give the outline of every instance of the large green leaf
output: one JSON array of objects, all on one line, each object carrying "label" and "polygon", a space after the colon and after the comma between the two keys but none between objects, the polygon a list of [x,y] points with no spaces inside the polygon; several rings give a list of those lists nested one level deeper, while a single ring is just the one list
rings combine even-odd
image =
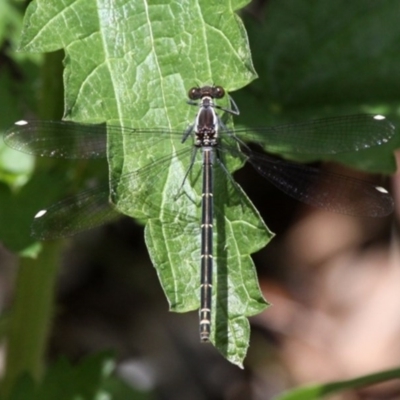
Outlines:
[{"label": "large green leaf", "polygon": [[[180,2],[130,1],[99,2],[83,0],[32,1],[27,13],[21,46],[24,51],[51,51],[61,48],[65,49],[65,116],[78,121],[102,121],[139,128],[161,128],[183,130],[194,121],[197,109],[185,104],[186,93],[190,86],[217,83],[229,90],[239,88],[255,78],[245,31],[235,12],[247,2],[240,1],[202,1],[188,0]],[[183,189],[188,196],[175,197],[190,163],[189,153],[185,153],[151,175],[139,182],[134,180],[134,189],[122,179],[119,187],[112,187],[113,198],[121,211],[134,217],[144,217],[139,211],[148,205],[151,211],[143,215],[152,217],[147,223],[145,232],[150,254],[158,273],[172,310],[180,312],[199,309],[200,244],[199,226],[200,180],[197,173],[201,162],[197,161]],[[231,362],[241,365],[249,343],[249,326],[247,318],[263,310],[267,306],[260,292],[250,254],[265,246],[271,236],[255,209],[235,184],[218,169],[215,180],[216,219],[214,258],[216,269],[214,274],[213,325],[212,341]],[[109,137],[109,154],[110,176],[115,179],[144,167],[155,159],[173,154],[183,147],[179,139],[168,144],[149,139],[148,151],[138,153],[134,138],[130,139],[115,136]],[[237,168],[241,162],[227,159],[229,168]],[[143,193],[151,193],[144,206],[138,203],[143,199]],[[173,218],[176,206],[180,206],[180,214]]]},{"label": "large green leaf", "polygon": [[[296,121],[350,114],[369,113],[383,114],[395,124],[400,122],[398,110],[399,106],[398,94],[400,90],[400,54],[397,50],[400,34],[400,27],[397,16],[400,10],[400,3],[395,0],[377,2],[373,0],[355,1],[338,0],[333,2],[314,0],[270,0],[265,8],[265,17],[248,23],[247,29],[253,53],[253,60],[260,77],[256,82],[235,97],[241,108],[240,122],[249,126],[259,126],[290,123]],[[297,155],[295,160],[310,161],[318,159],[332,160],[371,172],[392,173],[397,169],[392,150],[400,146],[400,135],[396,135],[388,144],[356,152],[314,157]]]}]

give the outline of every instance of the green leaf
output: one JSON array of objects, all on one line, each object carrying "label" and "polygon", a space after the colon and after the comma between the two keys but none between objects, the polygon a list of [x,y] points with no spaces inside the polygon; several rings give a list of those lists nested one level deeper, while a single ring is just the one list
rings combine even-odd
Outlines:
[{"label": "green leaf", "polygon": [[[93,122],[102,121],[138,128],[163,128],[183,131],[194,120],[197,109],[185,104],[187,90],[192,86],[215,83],[230,91],[245,85],[256,77],[252,64],[246,34],[242,24],[234,11],[245,5],[243,1],[203,1],[188,0],[180,2],[160,3],[137,1],[125,1],[103,2],[66,0],[52,2],[40,0],[31,2],[25,21],[21,47],[24,51],[53,51],[60,48],[65,48],[65,116],[78,121]],[[216,219],[214,243],[215,270],[213,328],[212,338],[215,345],[231,362],[241,365],[249,343],[249,324],[246,317],[262,311],[266,305],[259,288],[250,254],[265,246],[272,236],[249,201],[234,184],[217,170],[215,181]],[[151,177],[135,183],[139,199],[143,201],[143,193],[151,193],[151,217],[146,226],[146,239],[150,254],[158,273],[172,310],[182,312],[199,308],[200,248],[199,220],[200,180],[197,175],[201,162],[197,161],[189,178],[185,183],[184,191],[192,197],[177,199],[174,195],[182,184],[190,162],[189,152],[180,156]],[[115,179],[144,167],[155,159],[173,154],[184,146],[178,140],[167,146],[149,138],[148,151],[138,153],[135,141],[113,135],[108,138],[110,177]],[[112,188],[113,197],[121,211],[134,217],[147,217],[148,213],[141,214],[142,208],[148,206],[139,204],[131,187],[122,181],[121,185]],[[178,205],[182,207],[180,219],[172,221],[171,215]],[[228,167],[232,170],[238,167],[240,162],[227,159]],[[227,100],[220,105],[230,106]]]},{"label": "green leaf", "polygon": [[13,150],[5,145],[4,142],[0,142],[0,180],[8,184],[13,187],[18,187],[25,183],[33,171],[34,163],[33,157],[23,153]]},{"label": "green leaf", "polygon": [[353,379],[333,382],[325,384],[311,385],[300,387],[273,398],[275,400],[317,400],[322,398],[325,396],[352,389],[359,389],[366,386],[388,381],[392,379],[398,379],[400,375],[400,368],[389,370],[363,376]]},{"label": "green leaf", "polygon": [[22,23],[21,12],[17,9],[16,5],[11,2],[6,1],[2,1],[0,4],[0,43],[2,43],[6,40],[11,42],[13,46],[17,42],[19,34],[21,30]]},{"label": "green leaf", "polygon": [[46,201],[55,202],[65,184],[63,180],[64,174],[59,171],[50,175],[37,173],[20,189],[11,189],[8,185],[0,183],[0,201],[1,205],[0,212],[0,236],[3,243],[7,248],[16,253],[35,258],[40,250],[35,239],[30,236],[30,228],[32,221],[38,210],[43,209],[43,193],[46,193]]},{"label": "green leaf", "polygon": [[18,119],[21,119],[21,114],[26,111],[28,104],[31,109],[35,107],[37,100],[34,96],[37,84],[36,79],[38,71],[38,67],[41,57],[38,55],[28,55],[19,53],[15,51],[22,27],[23,15],[23,5],[18,5],[14,2],[5,0],[0,2],[0,43],[2,59],[0,73],[0,85],[1,89],[0,94],[0,129],[2,130],[6,128]]},{"label": "green leaf", "polygon": [[114,371],[114,362],[109,353],[102,353],[88,356],[77,365],[71,365],[69,361],[64,358],[59,359],[54,365],[50,366],[43,379],[38,383],[34,382],[30,376],[26,374],[22,375],[15,385],[9,400],[52,400],[56,399],[60,400],[83,399],[91,400],[102,399],[116,399],[121,398],[121,392],[128,398],[133,399],[149,399],[149,395],[137,391],[129,387],[120,380],[112,375]]},{"label": "green leaf", "polygon": [[[23,19],[23,5],[18,6],[15,2],[4,1],[0,3],[0,40],[2,48],[2,67],[0,71],[0,131],[4,130],[17,120],[21,119],[27,109],[35,110],[37,102],[37,77],[39,69],[38,65],[41,57],[37,55],[23,55],[14,51],[19,37]],[[34,167],[33,157],[11,150],[1,139],[0,148],[0,201],[1,205],[0,216],[0,233],[1,241],[11,250],[18,253],[23,253],[30,257],[35,257],[39,250],[33,243],[33,239],[29,237],[29,227],[32,217],[41,206],[34,201],[39,199],[39,192],[35,192],[35,184],[29,185],[33,192],[23,191],[23,196],[20,190],[21,186],[26,183],[33,171]]]},{"label": "green leaf", "polygon": [[[313,0],[283,1],[270,1],[265,8],[265,18],[247,23],[249,39],[252,46],[254,63],[261,78],[235,98],[242,111],[241,123],[250,126],[282,124],[319,118],[362,113],[383,114],[396,125],[400,120],[398,115],[400,83],[400,72],[398,68],[400,57],[397,47],[400,35],[400,28],[397,17],[400,7],[400,3],[395,0],[382,2],[341,0],[333,2]],[[326,156],[290,158],[300,161],[331,160],[368,171],[390,174],[397,170],[392,151],[400,146],[400,135],[396,135],[388,144],[363,151]]]}]

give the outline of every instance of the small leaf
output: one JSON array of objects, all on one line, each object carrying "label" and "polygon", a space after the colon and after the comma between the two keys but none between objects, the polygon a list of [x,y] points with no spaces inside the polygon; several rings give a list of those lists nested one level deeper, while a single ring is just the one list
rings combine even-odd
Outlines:
[{"label": "small leaf", "polygon": [[14,386],[12,393],[8,400],[45,400],[98,399],[119,398],[120,393],[124,393],[127,398],[139,398],[144,399],[149,397],[129,387],[120,380],[112,375],[114,371],[114,363],[113,359],[109,353],[99,353],[86,358],[76,365],[71,365],[71,363],[64,358],[60,358],[56,363],[49,367],[42,381],[38,383],[33,381],[29,375],[25,374],[19,378]]},{"label": "small leaf", "polygon": [[388,370],[347,380],[339,381],[323,384],[310,385],[297,388],[275,397],[274,400],[319,400],[326,396],[348,390],[355,389],[359,389],[366,386],[384,382],[393,379],[398,379],[400,372],[400,368],[395,368],[397,369]]}]

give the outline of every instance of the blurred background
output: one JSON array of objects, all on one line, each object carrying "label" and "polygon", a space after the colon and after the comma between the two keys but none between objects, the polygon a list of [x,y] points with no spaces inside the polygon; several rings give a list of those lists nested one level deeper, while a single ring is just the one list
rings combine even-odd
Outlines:
[{"label": "blurred background", "polygon": [[[380,219],[348,217],[311,208],[289,198],[267,182],[247,165],[234,176],[257,207],[266,223],[276,236],[266,248],[253,256],[264,296],[273,305],[263,313],[251,319],[252,329],[251,341],[244,371],[230,364],[212,347],[198,343],[198,313],[171,314],[143,241],[143,227],[127,218],[63,241],[63,256],[57,282],[56,307],[48,348],[48,360],[55,360],[62,354],[75,361],[88,354],[106,349],[115,349],[118,361],[117,371],[128,383],[140,389],[149,390],[155,399],[269,399],[287,389],[303,384],[347,379],[398,366],[400,357],[400,268],[397,226],[398,201],[400,188],[398,174],[389,178],[376,174],[372,175],[332,163],[325,163],[321,166],[332,171],[372,181],[389,189],[397,203],[394,215]],[[398,127],[400,122],[400,58],[398,47],[400,36],[400,3],[396,0],[338,0],[334,2],[327,0],[271,0],[252,2],[240,12],[248,32],[255,67],[260,78],[247,87],[232,94],[241,112],[237,123],[249,126],[276,124],[327,116],[365,112],[382,112]],[[0,22],[0,128],[5,129],[16,120],[42,112],[36,106],[42,87],[50,75],[57,76],[62,87],[62,55],[50,55],[61,60],[56,71],[45,70],[46,59],[15,53],[17,31],[21,26],[24,7],[5,2],[8,18]],[[8,150],[0,143],[1,187],[0,234],[10,223],[8,215],[13,208],[20,207],[22,213],[34,213],[23,193],[11,201],[7,183],[13,174],[26,181],[31,175],[33,160],[21,154],[11,174]],[[0,251],[0,307],[5,314],[11,304],[18,266],[17,259],[4,241]],[[400,399],[400,381],[391,382],[337,395],[336,399]],[[372,172],[389,172],[394,160],[382,160],[382,171],[366,168]],[[53,107],[62,108],[62,92],[56,87]],[[70,170],[63,165],[59,171]]]}]

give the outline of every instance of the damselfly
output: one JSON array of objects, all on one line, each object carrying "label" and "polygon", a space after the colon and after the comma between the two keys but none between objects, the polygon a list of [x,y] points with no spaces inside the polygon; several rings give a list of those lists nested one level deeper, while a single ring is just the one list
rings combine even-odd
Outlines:
[{"label": "damselfly", "polygon": [[[214,196],[218,196],[218,189],[213,188],[213,177],[215,168],[223,172],[230,183],[234,183],[223,160],[228,154],[248,162],[263,176],[287,194],[307,204],[343,214],[376,217],[386,216],[393,211],[393,200],[386,190],[367,182],[321,170],[313,167],[284,160],[254,150],[247,143],[253,143],[267,150],[298,154],[331,154],[360,151],[389,142],[394,134],[394,126],[381,115],[364,114],[327,118],[292,124],[258,128],[229,130],[215,110],[235,115],[239,114],[238,108],[230,95],[230,108],[223,108],[214,101],[223,98],[226,92],[219,85],[190,88],[188,104],[199,107],[195,121],[185,132],[162,129],[136,129],[115,125],[80,124],[66,121],[19,121],[5,133],[5,142],[11,147],[29,154],[59,158],[107,158],[107,140],[113,134],[134,140],[137,152],[151,154],[152,149],[164,142],[179,140],[180,148],[172,155],[156,158],[143,167],[126,173],[111,180],[109,190],[89,190],[38,212],[33,223],[33,234],[40,239],[48,239],[70,235],[101,224],[114,218],[118,213],[113,203],[118,200],[114,186],[122,185],[131,191],[142,190],[142,194],[135,198],[148,204],[151,213],[151,195],[149,189],[143,191],[141,182],[145,181],[155,191],[162,172],[186,154],[190,155],[178,192],[182,189],[194,167],[198,151],[202,154],[201,257],[200,341],[209,341],[211,326],[213,260],[213,240]],[[187,146],[185,142],[193,137],[193,146]]]}]

